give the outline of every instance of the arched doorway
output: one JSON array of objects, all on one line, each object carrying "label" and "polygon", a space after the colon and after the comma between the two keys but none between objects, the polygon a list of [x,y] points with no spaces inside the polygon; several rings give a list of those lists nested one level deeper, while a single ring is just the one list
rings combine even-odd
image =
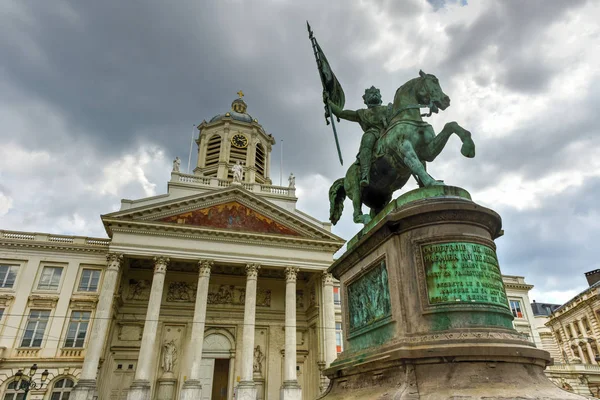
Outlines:
[{"label": "arched doorway", "polygon": [[232,398],[233,390],[233,357],[235,353],[234,348],[235,341],[229,332],[222,330],[208,330],[205,334],[203,349],[201,368],[202,400],[226,400]]}]

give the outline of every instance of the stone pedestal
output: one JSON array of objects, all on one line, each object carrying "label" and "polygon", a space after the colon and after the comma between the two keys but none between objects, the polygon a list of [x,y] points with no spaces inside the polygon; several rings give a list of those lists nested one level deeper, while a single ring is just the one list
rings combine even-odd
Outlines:
[{"label": "stone pedestal", "polygon": [[347,251],[328,270],[341,282],[343,327],[345,334],[345,349],[324,373],[332,380],[324,399],[513,399],[583,399],[578,396],[560,389],[544,376],[543,370],[551,361],[549,354],[536,348],[512,327],[512,319],[496,257],[494,240],[502,234],[500,218],[498,214],[471,201],[469,194],[460,188],[440,186],[414,190],[395,200],[354,238],[349,242]]},{"label": "stone pedestal", "polygon": [[157,391],[156,400],[175,400],[175,392],[177,384],[177,380],[173,373],[165,373],[157,382]]},{"label": "stone pedestal", "polygon": [[149,382],[144,380],[138,380],[137,382],[135,379],[130,387],[127,397],[127,400],[150,400],[151,388]]},{"label": "stone pedestal", "polygon": [[257,391],[255,383],[252,381],[240,381],[237,387],[236,400],[257,400]]}]

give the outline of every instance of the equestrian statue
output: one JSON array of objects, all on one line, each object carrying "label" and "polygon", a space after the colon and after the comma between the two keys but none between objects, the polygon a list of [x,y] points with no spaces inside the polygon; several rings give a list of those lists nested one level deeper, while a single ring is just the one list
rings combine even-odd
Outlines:
[{"label": "equestrian statue", "polygon": [[[337,117],[338,123],[342,119],[358,123],[364,131],[356,161],[348,168],[346,176],[335,181],[329,190],[330,208],[330,221],[335,225],[341,217],[344,199],[348,197],[352,200],[354,211],[353,218],[355,223],[366,224],[390,202],[395,191],[401,189],[413,175],[420,187],[427,187],[435,185],[444,185],[443,181],[434,179],[426,170],[426,163],[434,160],[441,152],[452,134],[456,134],[462,141],[461,153],[466,157],[475,157],[475,145],[471,137],[471,133],[455,122],[446,123],[443,129],[436,135],[432,126],[422,119],[449,107],[450,99],[443,91],[436,76],[419,71],[419,77],[410,80],[396,90],[393,103],[383,106],[379,89],[372,87],[366,89],[363,98],[366,108],[355,110],[344,110],[345,97],[341,86],[308,25],[309,33],[323,86],[323,97],[327,124],[332,123],[339,157],[343,163],[333,116]],[[363,214],[362,209],[363,204],[370,208],[370,214]],[[421,114],[420,108],[429,108],[429,114]]]}]

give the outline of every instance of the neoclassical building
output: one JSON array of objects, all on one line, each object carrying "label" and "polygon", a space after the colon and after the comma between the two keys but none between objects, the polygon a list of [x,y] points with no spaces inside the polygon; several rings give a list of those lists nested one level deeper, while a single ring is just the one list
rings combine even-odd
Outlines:
[{"label": "neoclassical building", "polygon": [[[176,159],[166,193],[148,198],[122,201],[121,210],[100,216],[109,238],[96,238],[9,231],[0,231],[0,399],[22,399],[15,380],[20,373],[37,383],[46,369],[48,378],[41,389],[32,389],[28,396],[39,399],[116,400],[158,399],[314,399],[323,391],[327,383],[321,371],[331,363],[340,349],[339,295],[331,276],[325,272],[345,241],[331,233],[331,226],[296,209],[295,185],[292,177],[288,186],[273,186],[270,176],[270,156],[274,140],[248,112],[242,98],[234,100],[230,111],[198,125],[198,162],[193,174],[182,173]],[[27,377],[32,363],[39,368],[31,378]]]}]

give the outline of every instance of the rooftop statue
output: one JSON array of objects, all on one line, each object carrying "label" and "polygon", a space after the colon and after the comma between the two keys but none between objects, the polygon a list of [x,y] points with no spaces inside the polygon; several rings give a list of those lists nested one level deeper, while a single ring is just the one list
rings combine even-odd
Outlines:
[{"label": "rooftop statue", "polygon": [[[455,122],[446,123],[443,129],[436,135],[431,125],[422,119],[445,109],[450,105],[450,98],[444,93],[436,76],[420,71],[418,77],[410,80],[396,90],[393,102],[383,107],[379,89],[373,87],[366,89],[363,98],[367,108],[356,110],[344,110],[345,97],[341,86],[308,25],[309,37],[312,42],[324,90],[325,116],[327,123],[331,120],[337,146],[338,140],[333,117],[359,123],[364,132],[356,161],[349,168],[345,177],[335,181],[329,190],[330,206],[330,221],[335,225],[341,217],[344,199],[348,197],[352,200],[354,209],[353,222],[366,224],[390,202],[395,191],[405,186],[410,177],[414,176],[420,187],[443,185],[443,181],[434,179],[426,170],[426,163],[434,160],[441,152],[452,134],[458,135],[462,142],[461,154],[472,159],[475,155],[475,145],[471,137],[471,133]],[[370,207],[370,214],[362,214],[362,204]],[[429,108],[429,114],[421,114],[420,108]],[[338,154],[342,163],[341,153],[338,146]]]}]

